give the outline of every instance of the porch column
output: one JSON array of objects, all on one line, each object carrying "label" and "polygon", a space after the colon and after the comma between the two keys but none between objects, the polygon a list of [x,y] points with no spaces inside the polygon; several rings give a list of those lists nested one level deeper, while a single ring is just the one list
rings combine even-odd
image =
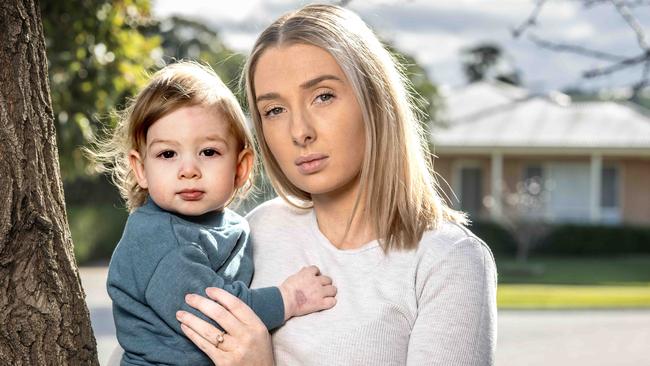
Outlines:
[{"label": "porch column", "polygon": [[592,222],[597,222],[601,220],[600,204],[602,184],[602,157],[599,153],[595,153],[591,155],[590,170],[590,216]]},{"label": "porch column", "polygon": [[491,209],[491,215],[493,220],[498,221],[502,216],[502,193],[503,171],[503,157],[502,152],[496,151],[492,153],[491,160],[491,194],[493,199]]}]

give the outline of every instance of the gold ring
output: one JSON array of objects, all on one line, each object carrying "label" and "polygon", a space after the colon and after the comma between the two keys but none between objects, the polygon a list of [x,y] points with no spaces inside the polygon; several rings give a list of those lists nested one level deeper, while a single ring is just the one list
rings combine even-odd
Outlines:
[{"label": "gold ring", "polygon": [[217,348],[224,340],[223,334],[219,334],[218,336],[217,334],[216,341],[217,343],[216,344]]}]

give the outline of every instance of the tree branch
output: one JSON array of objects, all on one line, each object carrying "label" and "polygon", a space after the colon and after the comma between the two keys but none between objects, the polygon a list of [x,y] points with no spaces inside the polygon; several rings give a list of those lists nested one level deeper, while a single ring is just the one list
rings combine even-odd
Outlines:
[{"label": "tree branch", "polygon": [[643,29],[634,16],[630,11],[628,7],[624,5],[622,1],[618,0],[611,0],[612,3],[616,8],[619,13],[624,19],[632,29],[636,35],[638,43],[640,48],[644,50],[648,50],[649,46],[645,38],[645,34]]},{"label": "tree branch", "polygon": [[[633,8],[645,6],[650,6],[650,0],[629,0],[625,1],[620,1],[621,4],[629,8]],[[612,0],[577,0],[578,2],[582,2],[584,7],[588,8],[610,2]]]},{"label": "tree branch", "polygon": [[601,59],[614,62],[620,62],[625,61],[628,57],[613,54],[601,51],[589,49],[584,47],[571,44],[565,44],[548,41],[540,38],[533,34],[529,34],[527,38],[540,47],[549,49],[555,51],[564,52],[568,52],[588,57]]},{"label": "tree branch", "polygon": [[[582,46],[548,41],[540,38],[533,34],[529,34],[527,38],[540,47],[560,52],[568,52],[584,56],[607,61],[612,63],[611,65],[586,71],[581,74],[585,78],[593,78],[609,74],[644,63],[641,80],[633,85],[634,97],[644,88],[650,86],[650,45],[647,40],[644,29],[629,9],[641,6],[650,6],[650,0],[579,0],[585,8],[603,4],[607,2],[613,5],[635,34],[638,45],[642,52],[638,55],[633,57],[616,55],[611,53],[590,49]],[[518,27],[512,30],[513,37],[518,38],[530,28],[537,24],[537,20],[547,0],[538,0],[535,8],[524,22]]]},{"label": "tree branch", "polygon": [[513,37],[518,38],[522,34],[530,27],[537,25],[537,18],[541,11],[547,0],[538,0],[537,4],[535,8],[527,19],[518,27],[512,30]]},{"label": "tree branch", "polygon": [[632,98],[635,99],[637,98],[642,90],[647,87],[650,86],[650,59],[645,62],[644,69],[642,73],[642,77],[640,81],[636,83],[633,87],[633,91]]},{"label": "tree branch", "polygon": [[635,57],[625,59],[617,63],[604,68],[599,68],[584,72],[583,75],[586,78],[592,78],[596,77],[610,74],[621,70],[641,63],[650,61],[650,51],[642,54]]}]

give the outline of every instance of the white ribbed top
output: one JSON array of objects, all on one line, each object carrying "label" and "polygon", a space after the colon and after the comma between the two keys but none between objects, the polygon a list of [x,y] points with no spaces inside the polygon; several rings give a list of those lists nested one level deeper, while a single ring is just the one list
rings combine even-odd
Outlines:
[{"label": "white ribbed top", "polygon": [[332,277],[338,289],[337,305],[329,310],[291,319],[272,335],[276,365],[493,365],[496,343],[496,267],[488,247],[465,228],[451,223],[444,224],[437,230],[425,233],[417,250],[385,254],[375,240],[355,250],[337,250],[320,231],[313,210],[300,210],[292,208],[278,198],[258,207],[248,215],[254,247],[255,274],[251,288],[279,285],[290,275],[307,265],[317,265],[322,273]]}]

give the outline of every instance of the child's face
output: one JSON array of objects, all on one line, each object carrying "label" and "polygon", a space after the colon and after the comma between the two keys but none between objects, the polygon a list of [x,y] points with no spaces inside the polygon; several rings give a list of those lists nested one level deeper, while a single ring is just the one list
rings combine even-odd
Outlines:
[{"label": "child's face", "polygon": [[223,115],[213,109],[201,106],[192,106],[181,108],[156,121],[147,131],[144,160],[136,150],[131,151],[130,160],[139,185],[147,190],[151,198],[157,205],[166,210],[182,214],[195,216],[208,212],[222,209],[238,187],[242,186],[247,179],[252,163],[252,153],[249,149],[240,150],[236,139],[231,132],[229,123]]}]

